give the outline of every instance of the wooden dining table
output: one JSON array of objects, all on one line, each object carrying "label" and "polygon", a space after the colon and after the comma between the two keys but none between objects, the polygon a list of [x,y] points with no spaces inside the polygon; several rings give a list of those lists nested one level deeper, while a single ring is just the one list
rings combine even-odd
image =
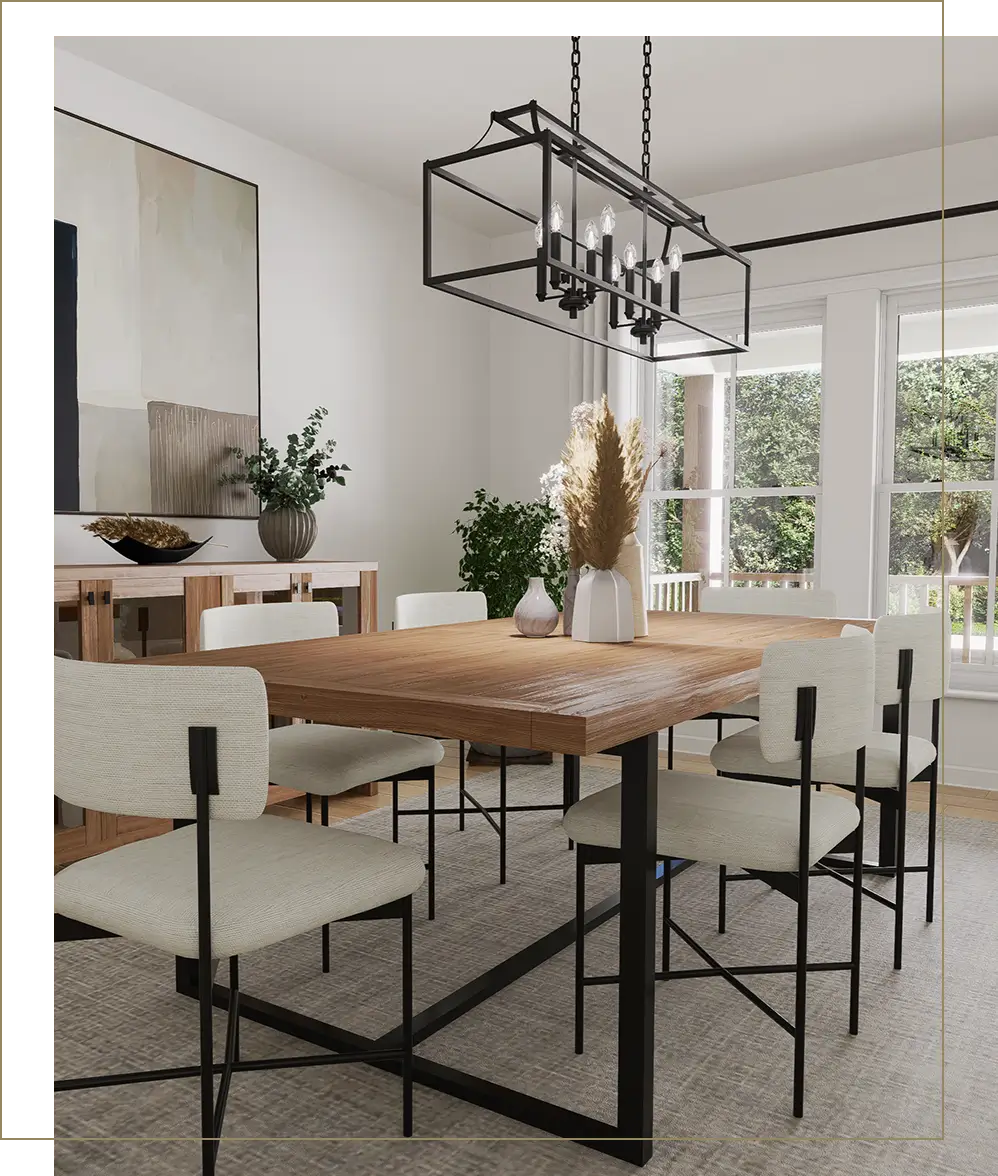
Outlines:
[{"label": "wooden dining table", "polygon": [[[579,757],[601,752],[619,757],[621,776],[621,861],[619,892],[586,911],[586,932],[619,915],[619,964],[616,1122],[606,1122],[531,1094],[416,1055],[415,1081],[518,1121],[643,1166],[653,1152],[655,934],[658,732],[756,694],[763,649],[776,640],[838,637],[845,621],[771,616],[660,612],[649,614],[649,635],[630,644],[590,644],[556,635],[542,640],[522,637],[509,619],[156,657],[137,665],[250,665],[264,677],[271,714],[350,726],[390,729],[564,753],[566,781],[578,773]],[[575,937],[572,919],[416,1015],[413,1036],[417,1045],[569,946]],[[400,1028],[372,1039],[244,994],[240,996],[241,1015],[330,1050],[385,1049],[401,1040]],[[196,972],[187,961],[177,961],[178,991],[197,994]],[[216,985],[216,1002],[225,1008],[229,990]],[[524,882],[524,902],[537,901]],[[397,1062],[371,1062],[391,1071]]]}]

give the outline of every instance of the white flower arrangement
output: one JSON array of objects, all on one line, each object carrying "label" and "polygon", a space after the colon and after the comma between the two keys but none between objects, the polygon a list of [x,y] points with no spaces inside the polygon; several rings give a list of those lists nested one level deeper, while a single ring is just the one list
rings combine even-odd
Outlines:
[{"label": "white flower arrangement", "polygon": [[546,558],[559,567],[567,567],[568,553],[568,523],[564,512],[563,495],[563,483],[568,467],[561,461],[553,465],[540,477],[541,499],[556,512],[557,518],[546,525],[543,530],[540,541],[540,551]]}]

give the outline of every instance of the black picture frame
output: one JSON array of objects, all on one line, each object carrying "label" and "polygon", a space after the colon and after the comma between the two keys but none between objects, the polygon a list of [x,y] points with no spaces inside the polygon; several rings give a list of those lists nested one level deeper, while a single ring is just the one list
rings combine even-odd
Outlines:
[{"label": "black picture frame", "polygon": [[[67,349],[60,358],[59,337],[72,329],[75,341],[76,315],[76,227],[56,220],[55,295],[55,428],[54,432],[55,480],[55,514],[88,517],[129,513],[128,508],[93,510],[59,507],[58,502],[71,492],[75,477],[77,503],[79,499],[79,448],[75,342],[71,355]],[[55,105],[54,112],[247,186],[253,190],[254,202],[256,379],[256,401],[259,435],[263,436],[261,375],[260,242],[259,185],[253,181]],[[144,517],[165,518],[223,518],[239,521],[255,521],[259,516],[259,501],[249,492],[250,501],[256,504],[254,512],[244,515],[188,514],[141,512]],[[72,237],[72,267],[68,263],[67,244]],[[71,473],[65,470],[66,461],[72,464]]]}]

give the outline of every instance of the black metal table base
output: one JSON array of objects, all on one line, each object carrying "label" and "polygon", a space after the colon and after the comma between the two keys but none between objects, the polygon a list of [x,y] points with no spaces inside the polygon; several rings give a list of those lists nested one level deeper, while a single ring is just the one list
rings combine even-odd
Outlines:
[{"label": "black metal table base", "polygon": [[[650,1140],[624,1135],[617,1126],[445,1064],[416,1056],[412,1075],[417,1083],[550,1134],[639,1165],[646,1163],[650,1155]],[[574,918],[557,927],[416,1015],[413,1021],[414,1042],[418,1045],[574,943]],[[324,1049],[336,1051],[390,1050],[400,1038],[402,1028],[398,1026],[376,1040],[241,992],[239,1010],[240,1016]],[[620,913],[619,895],[614,894],[585,911],[586,934]],[[197,997],[197,978],[187,961],[177,960],[177,991],[188,996]],[[395,1074],[402,1072],[400,1061],[374,1053],[369,1064]],[[230,989],[216,984],[213,988],[213,1004],[227,1010]],[[674,875],[693,863],[675,863]]]}]

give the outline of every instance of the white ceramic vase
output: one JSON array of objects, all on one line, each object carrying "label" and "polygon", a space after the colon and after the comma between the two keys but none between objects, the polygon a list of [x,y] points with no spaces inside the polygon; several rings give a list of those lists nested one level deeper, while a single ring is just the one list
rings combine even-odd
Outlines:
[{"label": "white ceramic vase", "polygon": [[630,586],[626,578],[614,570],[590,570],[580,580],[577,591],[572,626],[572,639],[586,642],[619,643],[634,641],[633,611]]},{"label": "white ceramic vase", "polygon": [[644,563],[644,550],[635,533],[633,532],[624,539],[614,570],[626,578],[630,586],[635,639],[648,635],[648,627],[645,568]]},{"label": "white ceramic vase", "polygon": [[557,627],[559,616],[558,609],[548,594],[542,577],[530,577],[527,590],[514,610],[514,621],[519,633],[529,637],[546,637]]}]

